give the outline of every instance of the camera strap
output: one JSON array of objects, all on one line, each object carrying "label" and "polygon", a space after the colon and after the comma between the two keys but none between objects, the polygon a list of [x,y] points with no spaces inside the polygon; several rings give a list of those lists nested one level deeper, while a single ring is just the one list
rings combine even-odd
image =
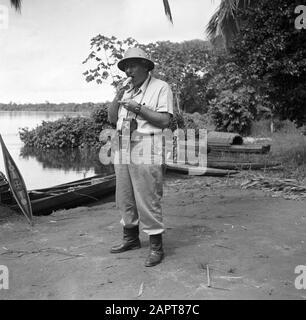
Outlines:
[{"label": "camera strap", "polygon": [[[140,104],[142,105],[142,102],[145,96],[146,92],[151,80],[151,75],[149,75],[149,78],[145,87],[144,91],[143,91],[141,99],[139,103]],[[132,99],[136,96],[138,95],[136,94],[134,95],[132,95],[131,99]],[[132,117],[132,119],[136,119],[137,117],[136,113],[134,117]],[[127,117],[128,119],[129,113],[129,112],[128,110]]]}]

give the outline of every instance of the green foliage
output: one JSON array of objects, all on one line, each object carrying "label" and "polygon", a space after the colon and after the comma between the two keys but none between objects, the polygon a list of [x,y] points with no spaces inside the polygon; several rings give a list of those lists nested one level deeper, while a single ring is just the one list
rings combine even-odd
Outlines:
[{"label": "green foliage", "polygon": [[213,42],[217,38],[221,36],[223,41],[228,45],[233,37],[239,30],[239,19],[237,16],[237,12],[242,9],[244,9],[248,6],[252,5],[252,4],[258,0],[221,0],[221,1],[217,10],[210,19],[210,20],[206,28],[206,33],[207,31],[209,37]]},{"label": "green foliage", "polygon": [[180,113],[174,113],[174,115],[170,118],[170,122],[168,126],[168,128],[174,131],[179,128],[184,128],[185,125],[183,115]]},{"label": "green foliage", "polygon": [[210,120],[207,114],[200,114],[196,112],[196,113],[191,114],[187,113],[175,113],[171,119],[168,128],[170,128],[173,132],[177,129],[192,129],[196,130],[201,129],[210,129],[211,125]]},{"label": "green foliage", "polygon": [[104,127],[108,125],[109,125],[108,118],[108,104],[103,104],[99,105],[96,105],[95,109],[91,112],[90,116],[94,123],[102,125]]},{"label": "green foliage", "polygon": [[87,58],[83,62],[83,64],[89,64],[89,69],[82,74],[86,77],[86,82],[96,81],[96,83],[101,84],[104,82],[112,85],[116,87],[122,78],[124,74],[118,70],[117,66],[117,62],[122,59],[125,51],[130,47],[138,45],[138,42],[132,38],[128,38],[124,40],[118,40],[115,36],[109,37],[104,36],[100,34],[91,39],[91,51]]},{"label": "green foliage", "polygon": [[146,45],[138,43],[135,39],[129,38],[124,40],[120,40],[113,36],[109,38],[101,35],[98,35],[91,40],[91,51],[89,55],[83,63],[90,65],[90,68],[83,73],[87,81],[95,81],[100,84],[104,82],[108,82],[116,88],[118,82],[126,75],[118,70],[117,63],[122,57],[127,48],[134,46],[142,48],[152,59],[155,63],[154,75],[170,84],[176,97],[175,102],[179,105],[181,109],[188,111],[203,110],[206,104],[205,95],[205,86],[204,75],[206,71],[209,54],[209,47],[207,42],[199,40],[188,41],[181,43],[174,43],[167,41],[146,44]]},{"label": "green foliage", "polygon": [[197,112],[191,114],[187,113],[184,113],[183,115],[185,123],[185,126],[188,130],[189,128],[200,129],[215,130],[215,127],[211,118],[209,114],[208,113],[204,114],[201,114]]},{"label": "green foliage", "polygon": [[210,76],[207,88],[206,97],[209,103],[208,114],[213,120],[216,126],[216,130],[232,132],[237,132],[243,134],[248,134],[250,130],[251,121],[264,115],[268,117],[271,113],[271,106],[266,95],[261,94],[260,85],[254,78],[248,77],[238,65],[231,61],[231,56],[220,55],[212,59],[209,72]]},{"label": "green foliage", "polygon": [[295,121],[298,125],[302,125],[306,120],[306,111],[305,107],[306,95],[306,51],[305,30],[297,30],[293,27],[296,16],[294,9],[301,2],[289,0],[274,0],[270,1],[258,0],[254,5],[245,10],[241,10],[239,17],[240,23],[240,30],[230,49],[230,53],[233,61],[243,69],[247,75],[261,83],[261,88],[268,97],[273,106],[273,114],[281,119],[289,119]]},{"label": "green foliage", "polygon": [[294,10],[300,2],[295,0],[274,0],[270,1],[262,0],[251,1],[245,6],[243,1],[237,1],[232,17],[232,21],[222,22],[221,16],[226,17],[225,12],[230,12],[231,5],[225,1],[221,2],[220,11],[214,16],[215,20],[210,21],[215,25],[222,24],[224,28],[227,23],[231,24],[235,23],[236,31],[226,36],[228,50],[224,52],[216,51],[215,56],[211,56],[207,77],[208,81],[206,96],[209,106],[209,113],[216,123],[218,130],[238,131],[242,133],[248,133],[250,121],[253,120],[277,118],[281,120],[287,119],[295,121],[299,126],[306,122],[306,110],[305,106],[306,96],[306,46],[304,30],[296,30],[294,26],[295,15]]},{"label": "green foliage", "polygon": [[207,67],[209,55],[209,47],[207,42],[199,40],[194,40],[190,41],[186,41],[181,43],[174,43],[167,41],[152,43],[141,47],[150,54],[156,65],[154,72],[158,77],[168,82],[172,85],[173,91],[180,94],[189,89],[191,89],[196,80],[202,79]]},{"label": "green foliage", "polygon": [[235,93],[231,91],[226,92],[222,92],[218,98],[213,99],[210,103],[210,109],[209,111],[213,120],[216,125],[216,129],[220,131],[231,132],[235,132],[243,134],[248,134],[251,126],[251,122],[253,118],[252,114],[249,110],[249,102],[250,98],[245,88],[243,88]]},{"label": "green foliage", "polygon": [[184,79],[182,88],[181,89],[180,99],[181,105],[181,109],[185,111],[190,113],[197,112],[206,113],[208,109],[208,105],[206,97],[207,83],[207,79],[204,77],[199,77],[191,73],[186,75]]},{"label": "green foliage", "polygon": [[21,139],[26,145],[44,149],[47,148],[69,148],[77,147],[81,143],[80,139],[85,132],[88,127],[93,125],[90,119],[79,117],[71,118],[73,117],[65,117],[55,121],[43,121],[42,124],[33,130],[28,130],[27,128],[23,128],[19,135]]},{"label": "green foliage", "polygon": [[[96,108],[90,115],[90,117],[64,117],[55,121],[44,121],[34,129],[22,128],[19,133],[21,139],[25,146],[24,155],[27,156],[37,153],[41,159],[45,153],[39,153],[34,150],[47,150],[60,149],[91,148],[98,149],[103,145],[103,141],[99,140],[100,134],[103,129],[114,128],[107,120],[107,106],[103,104],[100,108]],[[200,115],[199,113],[195,113],[192,115],[185,113],[175,113],[171,118],[170,123],[168,127],[173,131],[179,128],[182,129],[192,129],[207,128],[207,120],[206,115]],[[71,156],[75,156],[74,152]]]},{"label": "green foliage", "polygon": [[90,117],[64,117],[55,121],[43,121],[42,124],[31,130],[24,128],[20,130],[20,139],[24,142],[25,146],[40,149],[60,149],[82,147],[92,147],[97,148],[101,146],[101,142],[99,140],[99,136],[102,129],[109,128],[111,127],[107,120],[107,107],[105,104],[93,111]]}]

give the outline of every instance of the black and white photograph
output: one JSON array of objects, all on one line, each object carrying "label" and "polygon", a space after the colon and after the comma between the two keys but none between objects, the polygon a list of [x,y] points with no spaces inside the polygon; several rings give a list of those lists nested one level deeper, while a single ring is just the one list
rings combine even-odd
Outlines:
[{"label": "black and white photograph", "polygon": [[103,300],[105,304],[100,310],[101,318],[192,317],[198,318],[206,315],[203,300],[306,300],[306,0],[0,0],[0,300]]}]

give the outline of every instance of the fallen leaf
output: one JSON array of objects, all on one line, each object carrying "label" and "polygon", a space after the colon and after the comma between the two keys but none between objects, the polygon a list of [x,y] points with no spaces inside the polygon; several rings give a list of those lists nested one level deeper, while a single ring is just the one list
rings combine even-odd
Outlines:
[{"label": "fallen leaf", "polygon": [[144,282],[142,282],[139,289],[139,293],[138,293],[137,297],[140,297],[143,293]]}]

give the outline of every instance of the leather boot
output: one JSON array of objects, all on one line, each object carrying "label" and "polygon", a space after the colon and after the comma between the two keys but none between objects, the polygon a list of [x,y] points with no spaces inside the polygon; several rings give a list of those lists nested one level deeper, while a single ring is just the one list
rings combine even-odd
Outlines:
[{"label": "leather boot", "polygon": [[150,235],[150,252],[145,262],[145,266],[148,267],[154,266],[160,263],[162,260],[164,256],[163,248],[162,243],[162,234],[158,234],[156,235]]},{"label": "leather boot", "polygon": [[123,228],[123,239],[121,243],[121,244],[113,246],[110,251],[112,253],[119,253],[124,252],[126,251],[140,248],[141,246],[139,238],[139,228],[137,225],[136,227],[130,228]]}]

